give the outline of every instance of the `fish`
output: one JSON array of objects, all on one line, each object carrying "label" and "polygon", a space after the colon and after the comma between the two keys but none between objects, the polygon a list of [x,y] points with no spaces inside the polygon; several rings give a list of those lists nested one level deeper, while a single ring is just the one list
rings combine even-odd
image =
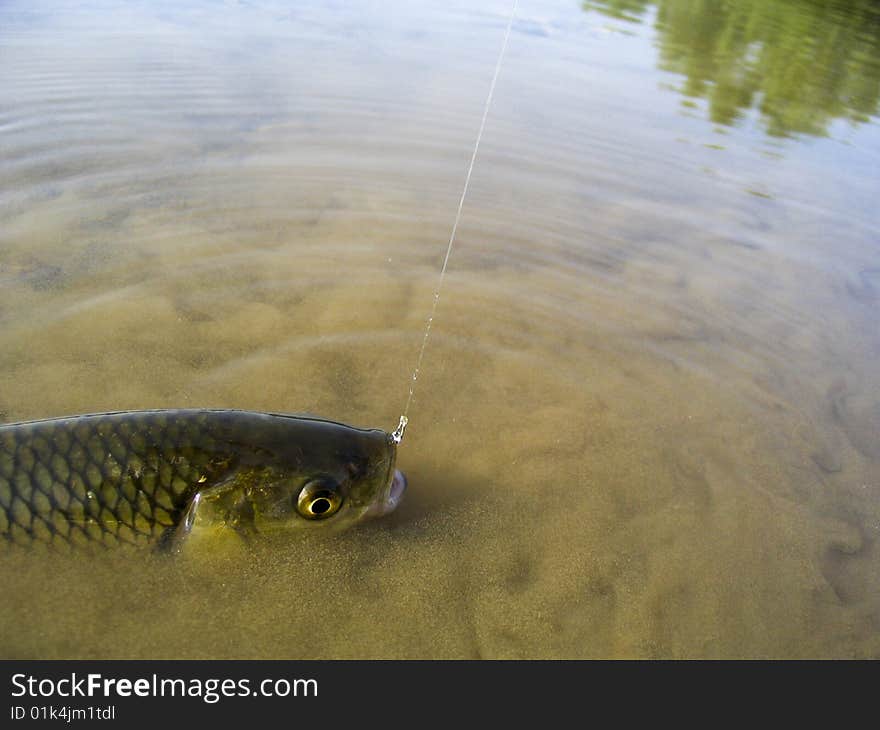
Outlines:
[{"label": "fish", "polygon": [[367,518],[388,514],[396,508],[406,488],[406,476],[395,468],[398,438],[380,429],[361,429],[317,417],[238,410],[182,409],[108,412],[0,425],[0,541],[17,546],[50,545],[69,548],[88,545],[151,547],[158,550],[180,551],[197,524],[232,530],[250,540],[254,535],[311,530],[337,531]]}]

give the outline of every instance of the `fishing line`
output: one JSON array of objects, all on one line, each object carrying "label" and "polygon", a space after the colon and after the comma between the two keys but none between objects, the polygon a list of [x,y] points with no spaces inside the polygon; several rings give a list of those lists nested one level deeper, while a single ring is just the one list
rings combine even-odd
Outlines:
[{"label": "fishing line", "polygon": [[411,377],[408,397],[398,426],[392,436],[396,443],[401,442],[408,420],[408,414],[433,322],[454,243],[475,162],[502,64],[518,5],[518,0],[514,0],[513,6],[508,21],[504,38],[483,110],[482,117],[457,209],[445,256],[434,292],[432,306],[427,321],[416,365]]}]

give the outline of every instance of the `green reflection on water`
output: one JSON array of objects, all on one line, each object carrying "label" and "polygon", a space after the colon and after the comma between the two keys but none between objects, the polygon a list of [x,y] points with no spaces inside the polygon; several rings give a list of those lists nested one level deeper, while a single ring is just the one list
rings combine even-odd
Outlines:
[{"label": "green reflection on water", "polygon": [[643,22],[650,7],[655,6],[661,69],[686,76],[680,91],[688,97],[707,99],[710,119],[717,124],[734,125],[749,109],[759,110],[767,134],[777,137],[803,134],[824,136],[834,119],[847,119],[854,123],[865,122],[878,111],[880,100],[880,9],[875,0],[773,0],[587,0],[582,7],[630,22]]}]

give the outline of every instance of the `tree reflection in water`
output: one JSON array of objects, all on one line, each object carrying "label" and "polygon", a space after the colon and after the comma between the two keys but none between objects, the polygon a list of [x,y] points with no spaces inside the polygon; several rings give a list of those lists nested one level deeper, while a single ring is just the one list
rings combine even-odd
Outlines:
[{"label": "tree reflection in water", "polygon": [[597,11],[628,22],[643,22],[653,17],[658,37],[660,68],[686,77],[679,91],[687,97],[707,100],[710,119],[720,125],[734,125],[749,110],[758,110],[767,135],[778,137],[797,135],[827,135],[829,125],[838,118],[861,124],[877,113],[880,102],[880,7],[875,0],[639,0],[589,0],[582,5],[586,11]]}]

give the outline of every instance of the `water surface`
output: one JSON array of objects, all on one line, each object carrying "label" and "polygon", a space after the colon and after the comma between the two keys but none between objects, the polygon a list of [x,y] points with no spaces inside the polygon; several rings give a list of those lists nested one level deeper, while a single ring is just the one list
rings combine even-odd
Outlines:
[{"label": "water surface", "polygon": [[[878,213],[880,21],[871,2],[677,0],[601,2],[521,0],[398,459],[411,480],[407,499],[393,516],[326,540],[272,539],[245,549],[232,541],[173,560],[144,556],[3,555],[0,649],[4,657],[879,657],[880,649],[880,217]],[[115,2],[11,2],[0,5],[0,406],[6,421],[107,410],[208,406],[314,413],[362,426],[395,427],[404,402],[510,6],[507,2]]]}]

